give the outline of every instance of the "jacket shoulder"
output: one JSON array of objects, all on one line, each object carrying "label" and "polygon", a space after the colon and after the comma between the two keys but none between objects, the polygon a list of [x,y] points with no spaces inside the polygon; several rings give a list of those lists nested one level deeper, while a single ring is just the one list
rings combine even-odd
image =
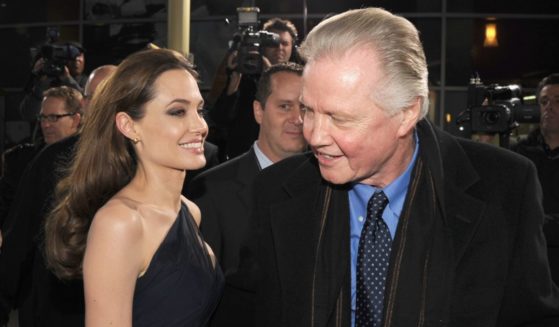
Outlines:
[{"label": "jacket shoulder", "polygon": [[493,168],[499,170],[504,169],[505,165],[511,168],[524,168],[528,165],[531,165],[530,160],[512,150],[496,146],[463,139],[459,139],[459,142],[464,150],[471,159],[474,164],[480,166],[485,169]]},{"label": "jacket shoulder", "polygon": [[40,146],[35,144],[27,143],[22,143],[24,144],[19,144],[10,148],[5,151],[3,155],[6,165],[15,164],[22,165],[20,164],[25,164],[28,162],[39,152]]},{"label": "jacket shoulder", "polygon": [[226,179],[230,179],[234,174],[234,172],[238,170],[241,165],[246,164],[250,159],[247,152],[245,154],[222,163],[207,170],[201,173],[193,179],[192,183],[199,182],[202,180],[207,181],[218,181]]}]

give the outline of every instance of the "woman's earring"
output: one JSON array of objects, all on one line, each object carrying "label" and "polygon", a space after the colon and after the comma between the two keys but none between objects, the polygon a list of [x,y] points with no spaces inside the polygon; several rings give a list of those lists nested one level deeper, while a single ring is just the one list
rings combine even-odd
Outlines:
[{"label": "woman's earring", "polygon": [[132,141],[135,145],[136,144],[140,141],[140,139],[135,137],[135,138],[132,139]]}]

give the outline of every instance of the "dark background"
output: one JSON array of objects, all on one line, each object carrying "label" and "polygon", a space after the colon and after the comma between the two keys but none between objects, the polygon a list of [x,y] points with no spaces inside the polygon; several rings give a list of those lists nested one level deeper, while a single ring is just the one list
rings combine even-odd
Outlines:
[{"label": "dark background", "polygon": [[[290,19],[296,24],[301,40],[308,31],[326,16],[349,9],[370,6],[382,7],[410,19],[420,30],[428,61],[433,102],[430,118],[438,125],[457,135],[461,134],[453,119],[466,107],[466,86],[473,73],[479,73],[484,83],[520,84],[525,95],[532,93],[541,78],[553,72],[559,72],[559,1],[547,0],[464,0],[458,1],[436,0],[385,0],[369,1],[343,0],[271,1],[200,0],[191,2],[191,32],[190,49],[193,59],[201,74],[201,89],[211,104],[216,72],[227,50],[228,43],[236,29],[236,7],[254,4],[259,7],[261,21],[277,16]],[[150,41],[164,48],[167,42],[167,0],[0,0],[0,147],[4,148],[24,140],[29,134],[29,126],[20,120],[17,108],[22,96],[21,92],[28,78],[31,62],[31,48],[39,46],[46,41],[46,30],[50,27],[58,27],[61,33],[61,40],[73,40],[81,42],[86,50],[86,73],[101,64],[117,63],[127,55],[142,48]],[[484,25],[491,19],[497,24],[499,47],[484,48]]]}]

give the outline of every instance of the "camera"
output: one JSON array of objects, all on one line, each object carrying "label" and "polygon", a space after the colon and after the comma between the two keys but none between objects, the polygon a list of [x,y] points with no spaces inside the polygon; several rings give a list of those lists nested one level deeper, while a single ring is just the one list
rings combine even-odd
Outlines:
[{"label": "camera", "polygon": [[62,45],[48,44],[41,46],[41,55],[44,60],[44,64],[42,72],[43,73],[48,76],[56,77],[62,75],[64,72],[64,68],[68,62],[75,59],[81,52],[79,48],[71,44],[67,43]]},{"label": "camera", "polygon": [[280,40],[278,34],[262,30],[257,30],[259,22],[258,17],[259,7],[237,7],[238,19],[238,24],[239,32],[234,35],[232,44],[230,49],[238,51],[237,60],[237,66],[236,70],[241,73],[252,75],[256,75],[261,73],[263,68],[262,56],[264,47],[275,47],[279,46]]},{"label": "camera", "polygon": [[[47,35],[48,41],[39,48],[39,55],[44,61],[43,70],[39,73],[52,77],[57,77],[64,74],[64,68],[69,61],[73,60],[83,52],[81,48],[71,43],[57,44],[60,34],[57,28],[47,28]],[[36,49],[31,49],[31,53],[36,53]]]},{"label": "camera", "polygon": [[540,112],[537,104],[525,104],[522,95],[521,87],[515,84],[507,85],[500,85],[496,84],[484,85],[481,81],[479,77],[475,77],[470,80],[468,88],[468,104],[467,109],[458,116],[456,122],[459,126],[469,121],[472,132],[498,134],[506,136],[521,123],[538,123],[540,118]]}]

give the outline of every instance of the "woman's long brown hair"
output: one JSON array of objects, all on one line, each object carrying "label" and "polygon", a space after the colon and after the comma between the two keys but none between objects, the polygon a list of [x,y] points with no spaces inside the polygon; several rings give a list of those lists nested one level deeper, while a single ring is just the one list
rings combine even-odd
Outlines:
[{"label": "woman's long brown hair", "polygon": [[66,175],[57,185],[55,193],[55,206],[47,218],[45,225],[45,247],[47,266],[61,279],[82,278],[82,266],[88,231],[95,213],[101,207],[122,188],[129,183],[136,172],[137,164],[134,150],[130,142],[118,131],[115,122],[117,112],[126,112],[133,120],[140,120],[144,116],[145,104],[154,98],[154,84],[157,78],[166,71],[178,69],[186,70],[197,79],[197,75],[192,66],[180,53],[166,49],[151,49],[132,54],[123,61],[112,76],[98,88],[91,103],[76,149],[75,155]]}]

